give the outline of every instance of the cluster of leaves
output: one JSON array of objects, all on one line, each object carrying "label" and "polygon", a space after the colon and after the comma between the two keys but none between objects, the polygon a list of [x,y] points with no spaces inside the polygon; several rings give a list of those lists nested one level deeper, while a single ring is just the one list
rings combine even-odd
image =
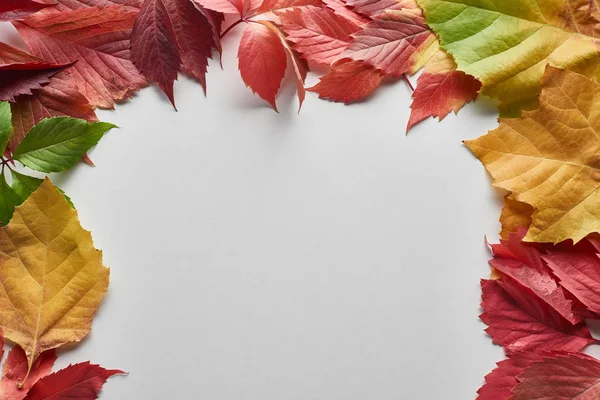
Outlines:
[{"label": "cluster of leaves", "polygon": [[23,203],[15,208],[13,217],[8,225],[0,230],[0,310],[0,359],[3,352],[3,331],[6,338],[15,344],[4,365],[0,382],[0,397],[4,400],[49,400],[70,399],[95,400],[103,384],[111,376],[123,372],[116,370],[106,370],[88,362],[72,365],[56,373],[49,375],[56,358],[55,349],[66,344],[78,342],[90,333],[92,320],[107,290],[109,281],[109,269],[102,264],[102,253],[94,248],[90,232],[83,229],[79,223],[76,211],[57,188],[46,178]]}]

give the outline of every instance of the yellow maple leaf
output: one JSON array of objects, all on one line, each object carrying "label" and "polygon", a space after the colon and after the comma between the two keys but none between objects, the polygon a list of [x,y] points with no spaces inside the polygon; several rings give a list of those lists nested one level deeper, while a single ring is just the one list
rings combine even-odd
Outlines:
[{"label": "yellow maple leaf", "polygon": [[561,70],[548,66],[543,77],[539,108],[533,111],[525,111],[520,119],[501,119],[498,128],[479,138],[465,143],[470,150],[480,159],[494,179],[494,185],[510,191],[514,200],[530,204],[534,209],[531,225],[525,238],[526,241],[555,243],[570,239],[577,242],[591,232],[600,232],[600,85],[582,75],[566,70]]},{"label": "yellow maple leaf", "polygon": [[8,339],[22,347],[28,357],[29,368],[41,352],[58,347],[67,343],[80,341],[90,332],[92,319],[107,290],[109,279],[109,269],[102,265],[102,252],[94,248],[90,232],[81,227],[76,212],[47,177],[40,186],[22,205],[17,207],[10,223],[0,230],[0,326]]},{"label": "yellow maple leaf", "polygon": [[511,199],[510,196],[505,196],[504,203],[500,217],[500,221],[502,228],[500,234],[502,239],[508,239],[508,234],[512,232],[517,232],[518,228],[527,228],[530,226],[533,209],[529,204],[524,203]]}]

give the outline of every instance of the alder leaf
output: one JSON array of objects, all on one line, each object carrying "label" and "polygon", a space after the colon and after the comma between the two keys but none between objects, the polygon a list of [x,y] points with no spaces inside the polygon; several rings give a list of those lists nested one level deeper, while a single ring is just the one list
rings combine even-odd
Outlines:
[{"label": "alder leaf", "polygon": [[69,399],[86,400],[96,400],[102,387],[109,377],[119,374],[126,374],[122,371],[118,370],[107,370],[97,365],[87,362],[71,365],[55,373],[49,375],[39,380],[32,388],[27,395],[26,400],[65,400]]},{"label": "alder leaf", "polygon": [[0,101],[5,100],[14,102],[16,96],[24,94],[32,94],[32,89],[40,89],[42,85],[48,83],[53,75],[65,68],[68,64],[59,65],[41,60],[17,49],[0,42]]},{"label": "alder leaf", "polygon": [[45,4],[31,0],[3,0],[0,3],[0,21],[8,21],[18,19],[37,12],[49,6],[49,4]]},{"label": "alder leaf", "polygon": [[540,91],[540,85],[546,64],[583,73],[590,74],[595,70],[598,60],[596,21],[588,15],[597,9],[595,1],[580,1],[573,4],[573,0],[557,0],[542,4],[537,0],[418,0],[419,5],[423,8],[428,25],[436,32],[444,49],[454,56],[459,70],[478,79],[483,85],[483,94],[500,100],[504,109],[513,104],[526,104],[534,100]]},{"label": "alder leaf", "polygon": [[520,228],[528,229],[531,223],[532,216],[534,209],[528,204],[511,199],[508,194],[504,199],[504,203],[500,217],[500,221],[502,228],[500,233],[501,239],[508,239],[509,233],[516,232]]},{"label": "alder leaf", "polygon": [[351,40],[351,34],[359,31],[360,27],[349,20],[338,15],[327,8],[308,7],[295,8],[289,11],[275,13],[280,19],[280,27],[287,35],[286,39],[292,43],[293,49],[297,51],[308,61],[316,64],[329,66],[346,48]]},{"label": "alder leaf", "polygon": [[474,78],[456,69],[457,67],[452,58],[444,50],[439,50],[426,65],[424,72],[420,75],[416,89],[413,94],[412,110],[407,127],[407,132],[417,123],[429,117],[438,117],[441,121],[453,110],[456,114],[466,103],[475,100],[482,84]]},{"label": "alder leaf", "polygon": [[429,30],[422,15],[410,10],[394,10],[375,16],[372,21],[364,26],[362,30],[353,35],[353,40],[339,57],[339,59],[348,58],[358,61],[363,61],[374,68],[381,70],[384,75],[399,77],[406,73],[413,74],[425,64],[438,49],[439,45],[435,35]]},{"label": "alder leaf", "polygon": [[480,160],[494,179],[493,185],[512,192],[511,197],[515,200],[529,204],[535,209],[525,241],[557,243],[569,239],[577,242],[590,233],[600,231],[600,215],[591,211],[600,209],[600,165],[598,155],[600,151],[600,129],[598,111],[600,85],[581,75],[565,70],[560,70],[549,66],[543,80],[539,109],[523,112],[521,119],[500,119],[500,127],[477,139],[465,142],[468,147]]},{"label": "alder leaf", "polygon": [[75,211],[47,177],[37,190],[21,205],[16,208],[14,215],[7,227],[0,229],[0,310],[0,326],[4,331],[6,338],[20,346],[25,352],[28,362],[28,371],[32,370],[33,364],[42,352],[56,348],[68,343],[81,341],[90,331],[92,319],[107,289],[110,270],[102,265],[102,253],[94,248],[90,233],[81,227]]},{"label": "alder leaf", "polygon": [[287,63],[286,54],[277,34],[265,24],[260,21],[249,23],[243,33],[239,47],[238,56],[240,73],[245,84],[252,89],[252,91],[268,102],[277,111],[275,100],[285,73]]},{"label": "alder leaf", "polygon": [[320,94],[319,98],[348,104],[362,100],[369,96],[374,90],[380,86],[383,79],[383,75],[379,71],[364,63],[359,61],[351,61],[343,60],[340,62],[336,63],[328,73],[320,78],[320,83],[306,90]]},{"label": "alder leaf", "polygon": [[597,340],[592,338],[589,330],[585,323],[571,324],[550,307],[540,308],[539,302],[527,289],[510,279],[501,278],[497,280],[481,280],[482,298],[481,306],[484,311],[479,317],[489,326],[486,330],[496,344],[502,345],[509,356],[525,351],[578,351]]},{"label": "alder leaf", "polygon": [[40,58],[59,64],[75,63],[71,67],[57,75],[79,90],[93,106],[103,108],[114,108],[114,100],[123,100],[147,83],[132,62],[130,52],[130,37],[136,13],[122,6],[113,6],[102,9],[94,8],[85,8],[57,13],[38,14],[30,16],[19,22],[13,22],[32,54]]},{"label": "alder leaf", "polygon": [[66,117],[54,117],[42,121],[31,129],[14,152],[13,159],[19,161],[30,168],[42,172],[59,172],[67,170],[73,167],[87,151],[97,144],[97,143],[107,131],[115,127],[113,124],[101,122],[89,123],[83,120]]},{"label": "alder leaf", "polygon": [[478,395],[477,400],[509,400],[513,394],[512,389],[518,384],[517,377],[520,374],[535,361],[540,361],[543,359],[541,354],[529,352],[522,352],[511,358],[498,362],[495,369],[485,376],[485,384],[477,391]]},{"label": "alder leaf", "polygon": [[514,388],[511,400],[569,400],[573,399],[582,400],[595,400],[600,398],[600,362],[592,357],[579,353],[559,354],[552,357],[546,357],[541,361],[535,361],[521,374],[516,378],[519,382]]},{"label": "alder leaf", "polygon": [[4,400],[23,400],[32,387],[42,378],[49,375],[57,358],[56,352],[53,349],[42,353],[34,363],[26,381],[22,382],[27,375],[28,369],[28,361],[24,351],[19,346],[15,345],[8,354],[8,355],[2,370],[2,378],[0,381],[0,398]]}]

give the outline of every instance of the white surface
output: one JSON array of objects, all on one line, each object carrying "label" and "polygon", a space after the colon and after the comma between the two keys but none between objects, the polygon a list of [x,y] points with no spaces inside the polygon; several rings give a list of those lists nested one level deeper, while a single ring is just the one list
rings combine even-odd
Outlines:
[{"label": "white surface", "polygon": [[426,121],[405,137],[404,130],[409,114],[410,94],[403,82],[385,87],[366,103],[347,107],[322,101],[310,93],[299,116],[292,81],[287,82],[278,100],[280,115],[245,88],[237,70],[236,47],[239,28],[225,41],[224,70],[212,61],[208,76],[208,98],[199,85],[183,77],[175,88],[178,113],[155,87],[147,89],[114,111],[98,112],[101,119],[116,123],[121,129],[111,131],[90,154],[98,167],[81,166],[53,179],[74,199],[84,228],[90,229],[111,270],[110,290],[94,322],[92,335],[75,349],[60,353],[59,366],[86,360],[131,372],[108,382],[100,399],[147,400],[180,399],[233,400],[460,400],[473,398],[485,375],[504,355],[483,332],[484,326],[478,319],[480,294],[479,279],[489,274],[484,237],[496,238],[500,203],[481,164],[463,147],[461,140],[479,136],[497,125],[492,107],[480,102],[441,122]]}]

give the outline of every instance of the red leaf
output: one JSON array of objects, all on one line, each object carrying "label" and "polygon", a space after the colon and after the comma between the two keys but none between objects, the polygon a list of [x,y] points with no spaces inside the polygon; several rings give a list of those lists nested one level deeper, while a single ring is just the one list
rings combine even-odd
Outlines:
[{"label": "red leaf", "polygon": [[334,11],[338,15],[350,21],[359,26],[367,23],[371,20],[355,12],[346,6],[346,3],[342,0],[323,0],[323,3],[330,9]]},{"label": "red leaf", "polygon": [[198,4],[207,9],[212,10],[218,12],[229,14],[237,14],[241,17],[244,17],[249,10],[251,5],[249,0],[193,0]]},{"label": "red leaf", "polygon": [[[41,379],[50,373],[57,357],[56,352],[52,350],[41,353],[34,363],[28,375],[28,362],[25,353],[20,347],[15,345],[9,353],[2,370],[2,380],[0,380],[0,398],[4,400],[23,400],[33,385]],[[19,388],[16,383],[22,383],[23,387]],[[23,380],[27,375],[27,379],[23,382]]]},{"label": "red leaf", "polygon": [[16,96],[23,94],[32,94],[32,89],[40,89],[42,85],[48,83],[51,77],[64,68],[67,65],[58,65],[46,62],[5,44],[0,42],[0,101],[9,101],[14,102]]},{"label": "red leaf", "polygon": [[395,10],[399,10],[403,8],[401,2],[397,0],[346,0],[346,4],[351,7],[357,12],[364,15],[371,17],[381,14],[387,11]]},{"label": "red leaf", "polygon": [[52,5],[43,11],[49,11],[49,12],[73,10],[85,8],[97,7],[98,8],[104,8],[112,6],[123,6],[131,10],[140,10],[143,0],[37,0],[41,2]]},{"label": "red leaf", "polygon": [[3,0],[0,4],[0,21],[6,21],[18,19],[34,13],[39,11],[48,6],[48,4],[44,4],[31,0]]},{"label": "red leaf", "polygon": [[458,70],[456,65],[451,56],[441,50],[427,63],[425,71],[419,76],[417,87],[413,95],[412,111],[407,128],[407,132],[417,123],[429,117],[438,117],[441,121],[453,110],[456,114],[462,106],[476,98],[481,87],[481,83],[477,79]]},{"label": "red leaf", "polygon": [[512,400],[544,400],[548,399],[559,400],[595,400],[600,398],[600,361],[584,354],[561,354],[550,358],[546,357],[541,361],[535,362],[516,378],[519,382],[513,390]]},{"label": "red leaf", "polygon": [[591,343],[597,342],[591,337],[588,327],[583,323],[572,325],[551,308],[539,307],[539,303],[534,300],[535,296],[517,283],[509,279],[503,278],[496,281],[482,280],[482,301],[481,306],[485,312],[480,317],[488,326],[486,332],[491,336],[495,343],[502,345],[509,356],[524,351],[579,351]]},{"label": "red leaf", "polygon": [[288,35],[287,40],[293,44],[293,48],[301,54],[307,60],[316,64],[329,65],[345,50],[351,40],[351,34],[361,30],[356,24],[338,15],[327,8],[308,6],[284,12],[277,13],[281,20],[281,28]]},{"label": "red leaf", "polygon": [[136,13],[121,6],[115,6],[103,9],[86,8],[58,13],[38,14],[31,16],[19,23],[14,23],[30,50],[35,56],[59,64],[73,63],[75,65],[58,74],[79,90],[93,106],[104,108],[113,108],[115,100],[122,100],[145,84],[145,80],[130,60],[130,43],[129,39]]},{"label": "red leaf", "polygon": [[590,310],[596,314],[600,314],[600,260],[596,253],[579,251],[574,247],[571,251],[554,252],[550,251],[548,255],[544,256],[544,260],[553,272],[560,280],[561,285],[571,293]]},{"label": "red leaf", "polygon": [[542,360],[542,355],[535,353],[525,352],[519,354],[515,357],[504,360],[497,363],[497,367],[485,377],[485,384],[477,391],[478,395],[477,400],[508,400],[512,395],[512,389],[518,384],[517,376],[523,372],[527,367],[531,366],[532,362]]},{"label": "red leaf", "polygon": [[93,400],[97,398],[98,394],[106,380],[112,376],[118,374],[124,374],[124,372],[119,370],[107,370],[97,365],[86,362],[72,365],[71,365],[57,372],[47,376],[38,381],[28,393],[26,400]]},{"label": "red leaf", "polygon": [[322,77],[317,85],[306,90],[313,92],[318,93],[320,98],[338,102],[343,102],[347,104],[361,100],[369,96],[381,84],[383,77],[380,72],[367,65],[362,62],[356,61],[342,62],[333,66],[332,70]]},{"label": "red leaf", "polygon": [[257,12],[259,14],[295,7],[310,6],[322,6],[322,0],[265,0],[258,9]]},{"label": "red leaf", "polygon": [[558,282],[547,265],[543,262],[542,257],[545,253],[544,248],[538,244],[521,242],[527,231],[522,229],[517,233],[508,233],[508,240],[501,240],[499,245],[492,245],[494,257],[489,263],[495,269],[518,284],[530,290],[534,295],[531,300],[540,303],[535,307],[541,309],[550,307],[573,325],[583,321],[586,316],[582,311],[584,307],[571,296],[563,287],[559,286]]},{"label": "red leaf", "polygon": [[252,89],[252,91],[268,102],[277,111],[275,97],[279,89],[285,73],[287,61],[285,51],[277,34],[270,29],[264,23],[253,23],[248,24],[242,35],[238,53],[239,64],[239,68],[242,78],[246,85]]},{"label": "red leaf", "polygon": [[415,73],[429,56],[437,41],[435,36],[426,25],[423,17],[411,10],[405,11],[390,11],[377,16],[360,31],[353,35],[353,40],[339,58],[349,58],[367,63],[387,75],[398,77],[408,72]]}]

